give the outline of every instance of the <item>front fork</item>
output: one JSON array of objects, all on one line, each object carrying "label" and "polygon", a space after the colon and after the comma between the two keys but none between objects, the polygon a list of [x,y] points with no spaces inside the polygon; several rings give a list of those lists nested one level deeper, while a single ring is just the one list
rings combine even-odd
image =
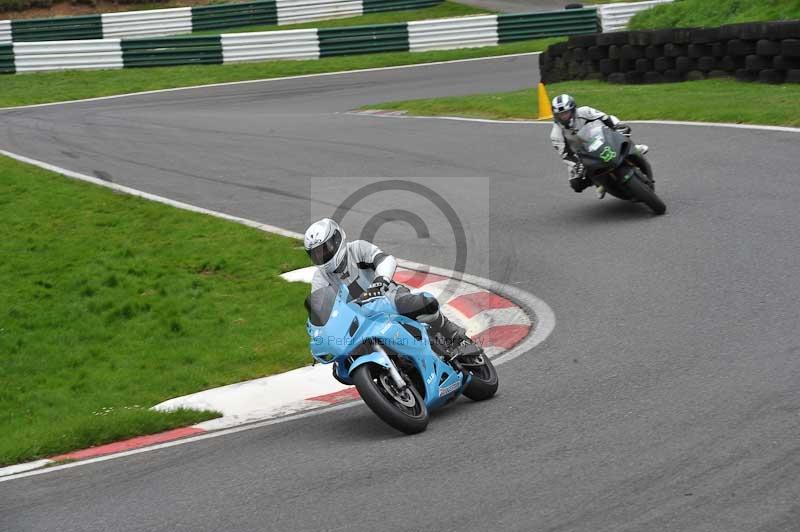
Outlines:
[{"label": "front fork", "polygon": [[409,384],[403,379],[394,363],[380,344],[376,344],[374,347],[376,351],[380,352],[385,358],[388,363],[386,366],[389,372],[391,378],[398,390],[404,390]]}]

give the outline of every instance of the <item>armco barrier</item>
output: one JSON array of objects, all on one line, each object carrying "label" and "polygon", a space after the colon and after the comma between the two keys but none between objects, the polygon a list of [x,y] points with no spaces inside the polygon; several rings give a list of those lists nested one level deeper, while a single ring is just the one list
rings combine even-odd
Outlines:
[{"label": "armco barrier", "polygon": [[203,36],[201,37],[165,37],[150,39],[138,39],[122,40],[123,61],[125,68],[134,67],[164,66],[198,64],[220,64],[224,61],[220,36]]},{"label": "armco barrier", "polygon": [[552,46],[539,57],[542,80],[547,83],[570,80],[597,79],[615,83],[648,83],[675,82],[720,77],[734,77],[743,81],[757,81],[769,83],[800,82],[800,20],[728,25],[717,28],[672,29],[607,33],[571,37],[568,42]]},{"label": "armco barrier", "polygon": [[0,44],[0,73],[8,74],[15,72],[15,64],[13,48],[12,44]]},{"label": "armco barrier", "polygon": [[597,12],[595,8],[588,8],[549,12],[498,15],[498,31],[499,43],[505,43],[553,36],[592,33],[598,31],[597,24]]},{"label": "armco barrier", "polygon": [[171,35],[202,30],[230,28],[252,25],[291,24],[325,19],[358,16],[364,13],[421,8],[438,5],[443,0],[259,0],[254,2],[126,12],[70,17],[0,21],[0,44],[18,42],[77,40],[116,37]]},{"label": "armco barrier", "polygon": [[497,15],[470,17],[410,22],[408,24],[409,47],[412,52],[423,51],[473,47],[494,46],[498,44]]},{"label": "armco barrier", "polygon": [[[591,16],[595,10],[583,10],[579,18],[569,11],[529,14],[517,16],[476,16],[392,24],[301,30],[225,34],[218,36],[182,36],[110,39],[103,40],[0,44],[0,73],[10,73],[37,70],[58,70],[68,68],[119,68],[198,64],[213,64],[278,59],[315,59],[323,57],[394,51],[419,51],[496,45],[500,42],[555,35],[582,34],[593,29],[582,17]],[[559,17],[563,18],[563,24],[558,24]]]},{"label": "armco barrier", "polygon": [[278,24],[278,12],[275,0],[260,1],[242,4],[200,6],[192,8],[191,23],[191,31],[241,26],[247,24],[254,24],[273,25]]},{"label": "armco barrier", "polygon": [[396,51],[409,51],[408,31],[406,22],[399,24],[391,24],[337,28],[326,28],[318,30],[318,34],[320,50],[320,57],[329,57],[334,56]]},{"label": "armco barrier", "polygon": [[104,37],[119,37],[157,35],[165,35],[191,32],[193,28],[193,8],[176,8],[153,11],[110,13],[102,15],[102,27]]},{"label": "armco barrier", "polygon": [[320,51],[316,28],[307,30],[292,30],[276,32],[227,34],[222,35],[223,63],[285,59],[318,59]]},{"label": "armco barrier", "polygon": [[6,43],[10,43],[12,39],[11,36],[11,21],[7,20],[2,20],[0,23],[0,45]]},{"label": "armco barrier", "polygon": [[359,16],[363,14],[363,5],[362,0],[277,0],[278,12],[278,23],[282,25],[291,24],[334,18],[338,18]]},{"label": "armco barrier", "polygon": [[54,18],[48,19],[24,19],[11,21],[11,41],[16,42],[50,41],[57,40],[96,39],[103,39],[102,19],[100,15],[87,15],[82,16]]},{"label": "armco barrier", "polygon": [[674,0],[649,0],[649,1],[630,3],[621,3],[607,4],[598,6],[598,11],[600,18],[601,28],[603,32],[610,32],[624,30],[632,17],[639,12],[663,3],[670,3]]},{"label": "armco barrier", "polygon": [[20,42],[12,44],[15,57],[15,67],[17,72],[26,72],[60,70],[112,68],[123,68],[123,56],[119,39],[107,39],[103,40],[65,41],[33,42]]}]

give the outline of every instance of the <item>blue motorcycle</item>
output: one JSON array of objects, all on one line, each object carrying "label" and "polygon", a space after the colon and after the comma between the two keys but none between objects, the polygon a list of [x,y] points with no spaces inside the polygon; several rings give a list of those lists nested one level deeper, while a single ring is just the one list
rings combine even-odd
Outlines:
[{"label": "blue motorcycle", "polygon": [[433,351],[428,335],[427,326],[397,313],[393,303],[386,297],[350,301],[347,288],[329,286],[313,292],[305,301],[308,317],[307,327],[312,355],[317,361],[326,364],[334,363],[337,379],[346,384],[354,384],[363,400],[376,415],[391,426],[407,434],[419,433],[426,429],[430,411],[441,407],[462,395],[477,401],[492,398],[498,387],[497,373],[490,360],[482,351],[473,354],[453,357]]}]

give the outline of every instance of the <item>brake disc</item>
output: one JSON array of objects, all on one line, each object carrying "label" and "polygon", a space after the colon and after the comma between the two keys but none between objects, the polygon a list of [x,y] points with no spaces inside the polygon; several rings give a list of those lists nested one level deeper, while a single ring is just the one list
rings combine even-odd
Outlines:
[{"label": "brake disc", "polygon": [[395,385],[390,376],[386,374],[383,374],[378,378],[383,387],[393,399],[403,406],[410,408],[414,407],[416,405],[416,401],[415,397],[407,388],[403,390],[397,390]]}]

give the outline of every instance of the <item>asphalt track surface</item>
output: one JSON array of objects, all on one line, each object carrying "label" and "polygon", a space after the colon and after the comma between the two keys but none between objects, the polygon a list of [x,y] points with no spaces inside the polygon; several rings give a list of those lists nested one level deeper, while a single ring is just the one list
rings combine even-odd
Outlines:
[{"label": "asphalt track surface", "polygon": [[[800,528],[800,342],[796,333],[800,311],[797,133],[638,124],[635,139],[648,143],[668,215],[656,218],[637,205],[572,193],[549,143],[547,125],[516,125],[356,116],[345,112],[361,105],[386,100],[517,89],[537,82],[536,56],[230,86],[0,112],[1,148],[154,193],[298,231],[308,222],[310,176],[485,176],[491,178],[490,227],[491,278],[534,293],[554,308],[558,323],[550,338],[532,351],[500,367],[501,392],[485,404],[463,400],[435,415],[427,432],[413,437],[401,437],[360,406],[193,443],[0,483],[0,531],[241,531],[382,530],[654,531],[789,532]],[[411,238],[391,247],[400,256],[448,267],[446,260]]]},{"label": "asphalt track surface", "polygon": [[[506,13],[520,13],[540,11],[550,11],[563,9],[566,5],[581,3],[568,0],[467,0],[459,2],[464,4],[491,10]],[[587,3],[584,7],[595,7]]]}]

